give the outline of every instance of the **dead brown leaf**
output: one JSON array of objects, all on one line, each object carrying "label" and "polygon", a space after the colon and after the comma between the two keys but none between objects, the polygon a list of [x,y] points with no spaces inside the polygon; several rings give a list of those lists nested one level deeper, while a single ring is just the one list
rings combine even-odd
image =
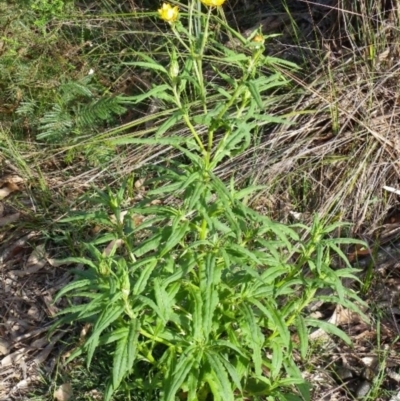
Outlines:
[{"label": "dead brown leaf", "polygon": [[15,270],[11,272],[18,277],[22,277],[26,275],[36,273],[46,265],[47,261],[45,247],[44,243],[35,247],[28,259],[26,268],[23,270]]},{"label": "dead brown leaf", "polygon": [[28,348],[25,347],[18,350],[13,353],[8,355],[2,359],[0,364],[3,368],[17,364],[24,356],[24,355],[28,353]]},{"label": "dead brown leaf", "polygon": [[10,190],[7,186],[3,188],[0,188],[0,200],[1,200],[7,197],[12,191],[13,190]]},{"label": "dead brown leaf", "polygon": [[16,174],[5,174],[7,175],[3,175],[0,179],[0,186],[9,185],[13,185],[15,186],[24,182],[24,179],[19,176]]},{"label": "dead brown leaf", "polygon": [[[15,222],[20,218],[20,213],[16,213],[3,217],[0,218],[0,227],[2,227]],[[0,190],[1,192],[1,188]],[[1,194],[0,196],[1,198]]]},{"label": "dead brown leaf", "polygon": [[11,193],[19,190],[20,189],[18,184],[20,184],[24,182],[22,178],[17,175],[8,174],[0,178],[0,200],[5,198],[6,197]]},{"label": "dead brown leaf", "polygon": [[28,259],[27,264],[30,267],[39,265],[42,267],[44,266],[46,262],[46,257],[45,259],[46,254],[45,249],[45,245],[43,244],[39,244],[41,245],[36,246],[32,253],[31,254]]},{"label": "dead brown leaf", "polygon": [[123,240],[119,239],[115,240],[112,240],[107,246],[103,252],[104,257],[105,256],[109,256],[111,253],[116,251],[119,247],[123,245]]},{"label": "dead brown leaf", "polygon": [[[331,317],[328,319],[328,323],[334,324],[335,326],[339,326],[345,324],[358,324],[361,320],[360,316],[354,312],[351,311],[338,304],[335,309]],[[312,340],[318,340],[316,339],[325,340],[329,340],[329,335],[322,329],[320,328],[310,334],[309,337]]]},{"label": "dead brown leaf", "polygon": [[54,398],[58,401],[67,401],[72,397],[73,393],[72,387],[70,383],[63,383],[54,393]]}]

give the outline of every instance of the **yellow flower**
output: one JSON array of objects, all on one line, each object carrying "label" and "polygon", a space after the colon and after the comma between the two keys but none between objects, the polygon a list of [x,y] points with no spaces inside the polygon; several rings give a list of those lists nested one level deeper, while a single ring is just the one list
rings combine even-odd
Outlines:
[{"label": "yellow flower", "polygon": [[254,36],[253,41],[254,42],[259,43],[263,43],[264,41],[264,36],[262,35],[258,34]]},{"label": "yellow flower", "polygon": [[207,6],[212,7],[217,7],[223,5],[223,3],[226,1],[224,0],[201,0],[202,3]]},{"label": "yellow flower", "polygon": [[173,7],[169,4],[167,3],[163,3],[162,7],[158,10],[159,15],[161,19],[169,23],[173,23],[177,20],[179,12],[178,6]]}]

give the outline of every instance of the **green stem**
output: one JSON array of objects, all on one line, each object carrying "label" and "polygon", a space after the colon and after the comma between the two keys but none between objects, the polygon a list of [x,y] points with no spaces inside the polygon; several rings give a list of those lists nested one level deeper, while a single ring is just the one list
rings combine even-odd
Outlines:
[{"label": "green stem", "polygon": [[175,26],[172,26],[172,30],[178,40],[181,44],[188,52],[189,53],[191,53],[191,50],[187,45],[182,39],[180,35]]},{"label": "green stem", "polygon": [[195,128],[191,122],[190,118],[188,114],[185,110],[182,104],[179,94],[177,90],[176,84],[173,84],[173,91],[177,106],[181,110],[183,117],[184,120],[191,133],[195,139],[203,155],[206,154],[206,149],[203,144],[200,137],[197,132]]},{"label": "green stem", "polygon": [[200,234],[200,240],[205,240],[207,236],[207,222],[204,218],[202,221],[202,222]]},{"label": "green stem", "polygon": [[[216,118],[218,120],[222,120],[227,111],[231,108],[246,87],[245,83],[247,82],[250,77],[254,75],[259,59],[262,54],[263,50],[261,49],[251,57],[250,62],[245,73],[242,78],[239,84],[235,90],[232,96],[229,100],[225,105]],[[240,117],[240,116],[247,105],[249,100],[247,98],[243,98],[241,105],[237,111],[235,116]],[[211,154],[212,145],[214,134],[214,130],[210,130],[208,134],[208,154]],[[225,134],[223,139],[220,141],[215,153],[223,146],[227,138],[230,134],[232,130],[227,130],[226,134]]]},{"label": "green stem", "polygon": [[204,113],[207,113],[206,95],[206,91],[204,82],[203,69],[202,63],[205,49],[208,37],[209,24],[210,20],[211,12],[211,8],[209,8],[206,19],[203,33],[202,33],[200,46],[199,50],[197,54],[193,55],[195,59],[195,63],[194,63],[197,76],[201,93],[201,98],[203,103]]}]

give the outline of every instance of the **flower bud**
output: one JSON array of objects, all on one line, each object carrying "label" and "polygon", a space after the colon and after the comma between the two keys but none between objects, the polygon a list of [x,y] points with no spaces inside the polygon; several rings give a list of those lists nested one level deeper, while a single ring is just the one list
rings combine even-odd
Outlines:
[{"label": "flower bud", "polygon": [[176,59],[174,58],[175,59],[171,59],[171,62],[169,68],[169,74],[171,79],[174,79],[178,77],[179,73],[179,65]]}]

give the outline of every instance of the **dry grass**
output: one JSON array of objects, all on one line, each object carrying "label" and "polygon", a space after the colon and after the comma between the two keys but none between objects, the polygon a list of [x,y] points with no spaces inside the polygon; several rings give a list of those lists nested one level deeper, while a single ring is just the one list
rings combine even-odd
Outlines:
[{"label": "dry grass", "polygon": [[[238,159],[228,163],[221,170],[221,174],[228,176],[237,165],[242,179],[251,179],[268,186],[266,193],[259,195],[269,198],[274,206],[280,200],[296,211],[319,212],[354,222],[356,233],[381,224],[390,209],[396,206],[398,200],[395,195],[387,195],[382,189],[383,185],[399,187],[399,161],[400,154],[398,81],[399,77],[398,50],[399,25],[396,3],[384,10],[376,10],[376,15],[366,10],[356,10],[352,2],[339,2],[333,15],[337,18],[335,37],[319,36],[319,51],[317,55],[322,61],[314,71],[303,70],[303,76],[291,76],[297,85],[293,93],[288,93],[276,108],[276,113],[291,113],[292,126],[279,126],[265,129],[262,134],[263,139]],[[376,43],[363,42],[366,28],[373,30],[366,33],[374,36]],[[360,24],[358,38],[354,38],[355,24]],[[298,87],[303,89],[302,94],[298,96]],[[369,59],[369,52],[375,55]],[[305,192],[307,196],[299,196]]]}]

